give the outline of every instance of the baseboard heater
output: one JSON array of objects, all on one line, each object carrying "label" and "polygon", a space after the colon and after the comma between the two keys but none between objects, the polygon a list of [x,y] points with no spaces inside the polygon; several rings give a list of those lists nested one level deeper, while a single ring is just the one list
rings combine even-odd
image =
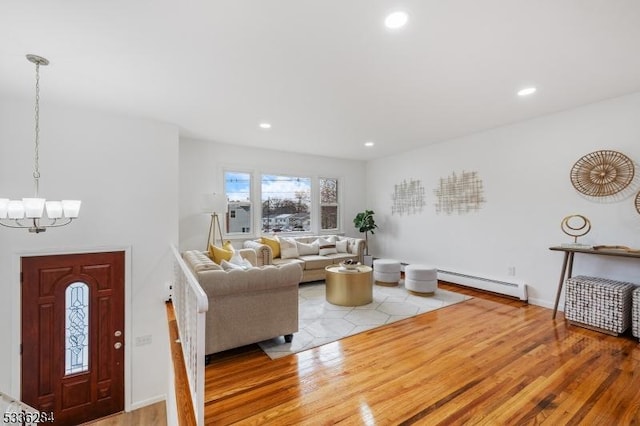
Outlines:
[{"label": "baseboard heater", "polygon": [[444,281],[492,292],[518,298],[524,301],[528,300],[526,284],[518,281],[510,281],[510,282],[471,275],[438,269],[438,279]]}]

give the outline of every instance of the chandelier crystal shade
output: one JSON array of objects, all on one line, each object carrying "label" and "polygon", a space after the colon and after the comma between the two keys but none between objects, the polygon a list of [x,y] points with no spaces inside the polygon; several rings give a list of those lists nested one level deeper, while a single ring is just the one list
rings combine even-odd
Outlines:
[{"label": "chandelier crystal shade", "polygon": [[39,164],[39,113],[40,90],[39,81],[39,72],[40,66],[45,66],[50,63],[47,59],[34,55],[26,55],[27,59],[36,65],[35,108],[35,151],[33,176],[35,189],[34,197],[26,197],[21,200],[11,200],[7,198],[0,198],[0,225],[11,228],[27,228],[29,232],[38,233],[45,232],[47,228],[67,225],[74,219],[78,217],[81,204],[80,200],[47,201],[39,196],[39,181],[40,177]]}]

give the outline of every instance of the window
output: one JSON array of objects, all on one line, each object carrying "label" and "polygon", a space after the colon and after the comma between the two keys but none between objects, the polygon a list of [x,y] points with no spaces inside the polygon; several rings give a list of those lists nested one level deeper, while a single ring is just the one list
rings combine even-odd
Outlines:
[{"label": "window", "polygon": [[89,288],[86,283],[76,282],[69,285],[65,291],[65,375],[87,371],[89,367],[89,351],[88,347],[89,343]]},{"label": "window", "polygon": [[252,178],[250,173],[228,171],[224,173],[225,188],[224,186],[227,202],[226,227],[226,233],[251,233],[252,225],[251,182]]},{"label": "window", "polygon": [[320,194],[320,214],[321,230],[338,230],[338,215],[339,211],[338,198],[338,179],[334,178],[319,178]]},{"label": "window", "polygon": [[261,178],[262,227],[262,232],[299,232],[311,230],[311,178],[264,174]]}]

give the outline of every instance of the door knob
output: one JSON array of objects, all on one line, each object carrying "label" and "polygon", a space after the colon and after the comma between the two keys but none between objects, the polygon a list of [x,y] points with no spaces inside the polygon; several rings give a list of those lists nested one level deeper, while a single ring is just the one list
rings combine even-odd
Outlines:
[{"label": "door knob", "polygon": [[120,337],[122,334],[123,333],[119,330],[118,330],[114,332],[114,336],[116,337]]},{"label": "door knob", "polygon": [[116,349],[120,349],[122,347],[122,343],[118,342],[117,341],[114,345],[115,350]]}]

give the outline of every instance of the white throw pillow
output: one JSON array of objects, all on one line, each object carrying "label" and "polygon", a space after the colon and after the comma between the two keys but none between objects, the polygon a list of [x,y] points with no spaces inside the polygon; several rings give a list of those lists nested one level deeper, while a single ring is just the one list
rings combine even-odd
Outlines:
[{"label": "white throw pillow", "polygon": [[358,254],[358,240],[356,239],[349,239],[348,250],[351,254]]},{"label": "white throw pillow", "polygon": [[296,241],[298,252],[300,256],[309,255],[318,255],[319,253],[319,245],[317,240],[313,242],[308,244],[307,243],[303,243]]},{"label": "white throw pillow", "polygon": [[344,239],[346,240],[339,240],[335,242],[336,248],[338,253],[347,253],[348,251],[348,240]]},{"label": "white throw pillow", "polygon": [[328,240],[323,238],[318,238],[319,250],[319,255],[326,256],[324,255],[335,254],[337,253],[336,245]]},{"label": "white throw pillow", "polygon": [[242,266],[234,264],[228,261],[224,260],[222,260],[220,266],[226,271],[237,269],[241,270],[244,269]]},{"label": "white throw pillow", "polygon": [[297,246],[296,241],[290,238],[277,238],[280,243],[281,257],[282,259],[293,258],[298,258],[299,254]]},{"label": "white throw pillow", "polygon": [[234,253],[228,262],[229,262],[235,265],[240,265],[240,266],[244,265],[244,257],[243,259],[239,252],[235,251],[234,252]]},{"label": "white throw pillow", "polygon": [[223,270],[227,271],[235,269],[243,270],[247,270],[253,267],[253,266],[248,260],[244,259],[243,258],[241,264],[239,264],[231,263],[230,261],[222,260],[221,265],[220,265],[223,269]]}]

